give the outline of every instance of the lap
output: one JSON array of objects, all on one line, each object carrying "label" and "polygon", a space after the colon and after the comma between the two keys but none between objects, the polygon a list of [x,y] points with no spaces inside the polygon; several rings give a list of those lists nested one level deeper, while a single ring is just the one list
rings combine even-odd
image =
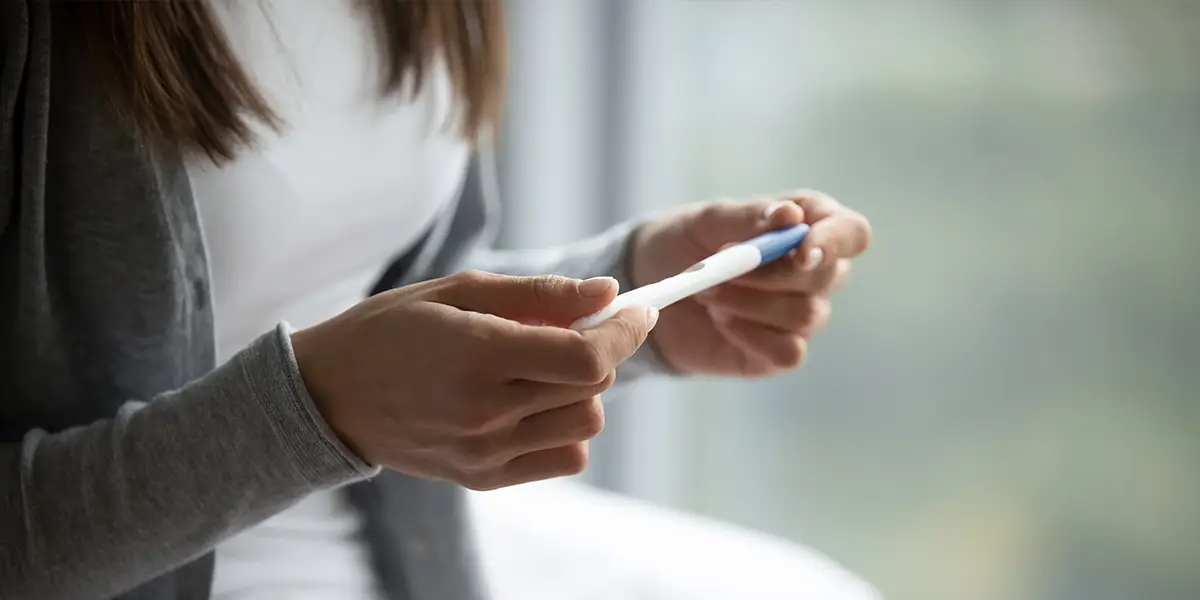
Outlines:
[{"label": "lap", "polygon": [[825,600],[879,600],[879,594],[873,588],[826,557],[798,545],[766,535],[594,489],[575,482],[556,480],[483,493],[471,493],[470,503],[480,542],[483,565],[497,600],[569,600],[627,598],[658,600],[752,598],[759,600],[814,598]]}]

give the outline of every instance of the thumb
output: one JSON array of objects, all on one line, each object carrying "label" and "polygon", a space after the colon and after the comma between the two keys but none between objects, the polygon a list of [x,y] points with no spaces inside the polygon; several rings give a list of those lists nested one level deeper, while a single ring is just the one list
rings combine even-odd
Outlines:
[{"label": "thumb", "polygon": [[695,213],[692,222],[688,225],[691,237],[708,250],[713,251],[728,243],[737,243],[768,231],[800,224],[804,222],[804,213],[798,204],[789,200],[772,199],[748,202],[719,202],[710,204]]},{"label": "thumb", "polygon": [[592,328],[582,331],[581,335],[593,345],[605,366],[613,368],[631,357],[645,341],[657,322],[659,315],[658,310],[646,305],[635,305],[624,308],[611,318]]},{"label": "thumb", "polygon": [[467,272],[448,278],[448,285],[439,287],[431,300],[465,310],[493,315],[520,322],[564,326],[583,316],[600,310],[612,302],[618,291],[617,281],[609,276],[582,280],[552,275],[536,276],[510,276],[479,272]]}]

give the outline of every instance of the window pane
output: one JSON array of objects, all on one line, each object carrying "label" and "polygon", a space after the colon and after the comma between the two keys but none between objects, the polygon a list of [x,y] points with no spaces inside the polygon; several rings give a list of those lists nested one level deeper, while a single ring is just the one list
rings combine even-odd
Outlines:
[{"label": "window pane", "polygon": [[772,191],[800,185],[827,190],[872,218],[876,242],[836,304],[831,330],[819,337],[804,371],[762,382],[686,382],[687,506],[802,541],[826,552],[878,585],[888,597],[954,600],[1200,598],[1200,266],[1200,2],[972,2],[814,1],[695,1],[678,3],[683,25],[684,174],[690,198]]}]

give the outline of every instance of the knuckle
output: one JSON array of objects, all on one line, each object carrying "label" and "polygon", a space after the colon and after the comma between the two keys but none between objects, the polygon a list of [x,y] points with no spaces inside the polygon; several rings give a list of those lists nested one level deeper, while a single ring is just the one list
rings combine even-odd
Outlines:
[{"label": "knuckle", "polygon": [[860,233],[860,243],[859,252],[866,251],[870,246],[873,235],[872,227],[868,219],[864,216],[858,213],[853,213],[858,228]]},{"label": "knuckle", "polygon": [[529,288],[534,300],[539,302],[547,299],[553,297],[553,286],[548,277],[531,277],[528,281]]},{"label": "knuckle", "polygon": [[487,280],[488,274],[482,271],[473,269],[460,272],[453,275],[450,278],[456,283],[468,285],[476,284]]},{"label": "knuckle", "polygon": [[551,300],[561,297],[571,284],[571,280],[562,276],[552,275],[529,277],[529,283],[532,295],[536,301]]},{"label": "knuckle", "polygon": [[634,320],[622,321],[622,349],[631,355],[648,335],[650,330],[646,321],[640,319]]},{"label": "knuckle", "polygon": [[833,274],[825,288],[826,293],[834,293],[842,289],[849,279],[851,270],[852,262],[848,259],[839,259],[836,264],[833,270]]},{"label": "knuckle", "polygon": [[598,383],[603,381],[607,376],[610,370],[608,364],[599,348],[580,337],[578,342],[573,345],[570,351],[574,356],[574,368],[578,377],[589,383]]},{"label": "knuckle", "polygon": [[814,307],[814,311],[816,315],[815,321],[821,323],[825,323],[831,318],[832,312],[832,303],[828,300],[817,300]]},{"label": "knuckle", "polygon": [[559,461],[560,473],[567,475],[577,475],[583,472],[586,468],[588,464],[589,458],[588,446],[586,442],[582,442],[563,447],[559,452]]},{"label": "knuckle", "polygon": [[609,389],[614,385],[617,375],[616,370],[610,370],[603,380],[596,384],[593,389],[594,394],[599,394]]},{"label": "knuckle", "polygon": [[498,417],[495,411],[485,406],[479,405],[475,405],[462,410],[458,413],[455,423],[463,433],[472,434],[482,433],[491,429]]},{"label": "knuckle", "polygon": [[837,261],[828,267],[822,267],[815,276],[815,285],[813,285],[814,291],[820,291],[827,290],[834,282],[838,275]]},{"label": "knuckle", "polygon": [[602,432],[605,425],[605,416],[602,402],[598,396],[593,397],[580,403],[578,422],[576,431],[580,438],[585,440],[594,438]]},{"label": "knuckle", "polygon": [[841,206],[836,198],[829,194],[822,191],[810,188],[800,188],[792,192],[792,197],[811,199],[832,206]]},{"label": "knuckle", "polygon": [[812,299],[808,304],[807,315],[804,322],[793,329],[805,338],[810,337],[818,331],[822,330],[828,323],[831,313],[831,304],[827,299]]},{"label": "knuckle", "polygon": [[810,324],[814,320],[815,314],[814,304],[811,302],[798,302],[791,305],[784,318],[784,326],[789,330],[796,331]]},{"label": "knuckle", "polygon": [[797,367],[802,364],[807,352],[807,344],[805,340],[797,336],[792,339],[789,343],[781,347],[778,359],[780,365],[789,369]]},{"label": "knuckle", "polygon": [[707,203],[701,208],[698,214],[698,218],[702,221],[707,222],[718,219],[734,205],[734,202],[728,199],[719,199]]},{"label": "knuckle", "polygon": [[499,481],[493,476],[481,473],[463,473],[456,478],[456,482],[462,486],[473,491],[491,491],[502,487]]},{"label": "knuckle", "polygon": [[632,316],[633,313],[627,313],[626,318],[613,319],[613,347],[622,358],[632,355],[644,340],[649,333],[643,322]]},{"label": "knuckle", "polygon": [[458,457],[464,469],[472,471],[490,467],[500,460],[500,446],[489,439],[484,437],[471,437],[461,440],[458,446]]}]

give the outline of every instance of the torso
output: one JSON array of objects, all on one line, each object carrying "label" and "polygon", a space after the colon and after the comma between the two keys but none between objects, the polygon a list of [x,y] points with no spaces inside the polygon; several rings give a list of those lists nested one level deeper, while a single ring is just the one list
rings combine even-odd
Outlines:
[{"label": "torso", "polygon": [[[436,69],[418,97],[378,98],[380,64],[370,18],[350,0],[324,2],[212,2],[237,55],[286,125],[281,134],[260,129],[259,144],[220,168],[200,157],[191,157],[187,164],[208,247],[219,363],[283,319],[299,329],[334,316],[364,298],[389,261],[421,235],[458,191],[470,149],[449,126],[452,90],[444,72]],[[318,493],[218,547],[214,590],[215,598],[335,598],[351,600],[375,597],[365,546],[359,542],[360,520],[337,491]]]}]

